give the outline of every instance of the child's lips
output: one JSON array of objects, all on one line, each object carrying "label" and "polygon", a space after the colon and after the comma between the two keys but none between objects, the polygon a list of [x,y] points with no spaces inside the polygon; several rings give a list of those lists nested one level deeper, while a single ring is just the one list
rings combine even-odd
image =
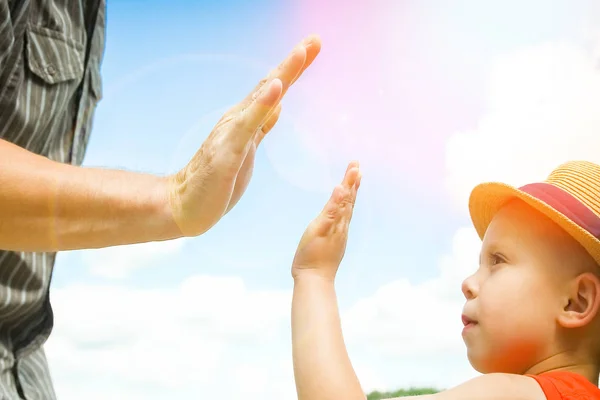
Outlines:
[{"label": "child's lips", "polygon": [[462,317],[462,321],[465,328],[473,326],[477,324],[478,323],[474,320],[463,314]]}]

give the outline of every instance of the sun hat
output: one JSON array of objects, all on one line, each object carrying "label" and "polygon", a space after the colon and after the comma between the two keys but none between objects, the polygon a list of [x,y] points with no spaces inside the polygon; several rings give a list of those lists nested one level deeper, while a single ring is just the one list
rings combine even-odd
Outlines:
[{"label": "sun hat", "polygon": [[545,181],[526,185],[518,188],[499,182],[490,182],[479,184],[472,190],[469,201],[469,210],[471,218],[478,235],[482,239],[495,214],[509,201],[515,199],[520,199],[555,222],[585,248],[590,255],[600,264],[600,166],[586,161],[571,161],[561,165],[552,172]]}]

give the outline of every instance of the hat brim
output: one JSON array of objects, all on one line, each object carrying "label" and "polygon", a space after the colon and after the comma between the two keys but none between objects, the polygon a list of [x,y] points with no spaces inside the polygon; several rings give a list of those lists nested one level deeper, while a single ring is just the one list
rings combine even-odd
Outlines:
[{"label": "hat brim", "polygon": [[517,199],[521,200],[550,219],[571,236],[593,257],[596,263],[600,264],[600,241],[587,231],[568,218],[563,214],[542,201],[531,195],[512,186],[498,182],[490,182],[481,184],[475,187],[471,193],[469,201],[469,211],[474,226],[480,238],[483,239],[490,224],[497,212],[506,204],[513,199]]}]

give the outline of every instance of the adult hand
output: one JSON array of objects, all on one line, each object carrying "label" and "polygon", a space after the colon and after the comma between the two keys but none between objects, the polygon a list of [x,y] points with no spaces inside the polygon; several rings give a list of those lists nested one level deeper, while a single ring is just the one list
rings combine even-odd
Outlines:
[{"label": "adult hand", "polygon": [[184,236],[196,236],[205,232],[217,223],[239,200],[245,191],[251,178],[256,150],[261,141],[277,122],[281,109],[280,101],[290,87],[313,61],[320,51],[321,43],[318,37],[310,36],[297,45],[284,61],[266,76],[244,100],[225,113],[190,162],[180,171],[169,178],[169,202],[174,220]]},{"label": "adult hand", "polygon": [[348,166],[342,183],[335,188],[329,200],[322,211],[308,226],[303,235],[297,248],[292,267],[292,277],[296,279],[312,274],[327,279],[334,280],[338,268],[344,256],[348,235],[348,231],[361,178],[358,162],[352,162]]}]

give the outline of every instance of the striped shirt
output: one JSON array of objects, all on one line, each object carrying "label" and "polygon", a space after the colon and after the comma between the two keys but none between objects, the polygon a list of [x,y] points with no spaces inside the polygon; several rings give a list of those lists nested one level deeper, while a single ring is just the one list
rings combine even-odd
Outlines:
[{"label": "striped shirt", "polygon": [[[104,50],[106,0],[0,0],[0,138],[58,162],[81,165],[92,126],[94,110],[102,95],[100,68]],[[55,395],[43,347],[53,327],[53,314],[49,299],[49,287],[55,260],[55,253],[26,253],[0,251],[0,399],[53,400]]]}]

